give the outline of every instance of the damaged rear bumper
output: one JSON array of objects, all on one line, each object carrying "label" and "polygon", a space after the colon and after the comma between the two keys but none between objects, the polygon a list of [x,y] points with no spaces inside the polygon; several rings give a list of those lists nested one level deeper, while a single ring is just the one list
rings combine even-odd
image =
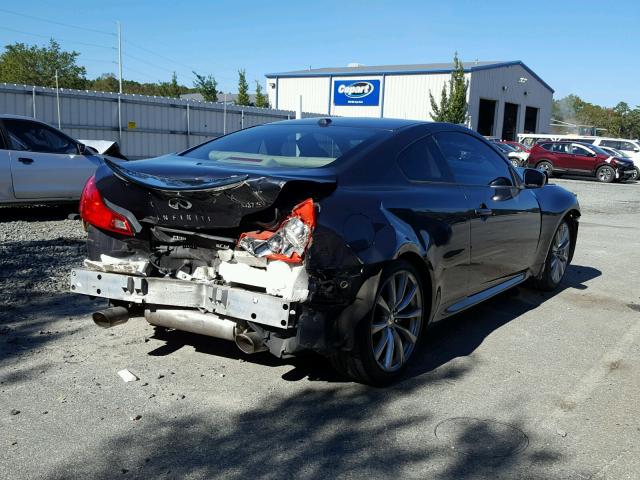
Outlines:
[{"label": "damaged rear bumper", "polygon": [[200,311],[281,329],[293,329],[296,324],[296,304],[279,297],[225,285],[213,285],[207,282],[192,281],[169,278],[144,277],[114,273],[108,273],[79,268],[71,271],[70,282],[72,292],[143,306],[148,305],[155,305],[196,309]]}]

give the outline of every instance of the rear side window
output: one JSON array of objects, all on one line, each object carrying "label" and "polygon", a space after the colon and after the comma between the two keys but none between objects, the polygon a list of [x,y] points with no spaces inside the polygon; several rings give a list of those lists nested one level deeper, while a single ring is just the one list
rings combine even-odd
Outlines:
[{"label": "rear side window", "polygon": [[453,178],[432,137],[426,137],[413,143],[399,154],[397,162],[404,173],[411,181],[453,182]]},{"label": "rear side window", "polygon": [[433,135],[436,143],[443,155],[457,182],[472,185],[488,185],[498,178],[505,178],[512,182],[511,174],[506,160],[488,145],[470,135],[458,132],[442,132]]},{"label": "rear side window", "polygon": [[554,143],[552,149],[553,152],[560,153],[570,153],[570,145],[566,143]]}]

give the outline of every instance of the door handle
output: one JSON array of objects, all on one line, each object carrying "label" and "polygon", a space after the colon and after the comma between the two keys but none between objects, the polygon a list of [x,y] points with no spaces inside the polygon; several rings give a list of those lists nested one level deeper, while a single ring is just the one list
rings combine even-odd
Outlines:
[{"label": "door handle", "polygon": [[28,165],[33,163],[33,159],[29,158],[18,158],[18,161],[24,164]]},{"label": "door handle", "polygon": [[475,210],[475,214],[482,217],[490,216],[492,215],[492,211],[490,208],[482,207],[480,208],[476,208]]}]

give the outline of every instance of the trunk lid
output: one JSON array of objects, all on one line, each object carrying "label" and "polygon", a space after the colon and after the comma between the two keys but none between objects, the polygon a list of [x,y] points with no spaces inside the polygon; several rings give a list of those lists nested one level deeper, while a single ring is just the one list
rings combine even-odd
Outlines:
[{"label": "trunk lid", "polygon": [[336,175],[329,169],[258,169],[216,166],[207,161],[172,155],[153,159],[120,164],[107,160],[97,173],[96,180],[99,190],[109,206],[128,210],[143,225],[201,230],[228,229],[238,227],[243,223],[276,221],[280,211],[286,210],[305,198],[316,198],[326,195],[336,187]]}]

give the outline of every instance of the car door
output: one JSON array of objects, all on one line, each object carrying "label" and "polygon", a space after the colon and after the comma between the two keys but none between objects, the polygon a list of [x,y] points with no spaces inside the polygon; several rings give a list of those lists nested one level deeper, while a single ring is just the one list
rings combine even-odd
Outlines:
[{"label": "car door", "polygon": [[398,165],[410,183],[410,195],[402,197],[394,209],[395,213],[415,229],[419,237],[426,241],[428,262],[435,267],[434,277],[439,282],[435,287],[440,293],[440,305],[445,307],[466,296],[468,288],[468,270],[470,259],[470,227],[468,215],[469,206],[463,188],[455,184],[452,174],[431,136],[425,136],[415,141],[401,151],[397,158]]},{"label": "car door", "polygon": [[2,130],[0,127],[0,203],[13,201],[14,198],[12,185],[10,161],[10,152],[7,148]]},{"label": "car door", "polygon": [[533,264],[538,242],[541,223],[540,208],[534,193],[530,190],[521,188],[515,173],[501,156],[485,142],[467,133],[452,131],[433,134],[434,138],[449,166],[457,183],[464,187],[472,211],[470,220],[471,234],[471,254],[469,272],[469,293],[479,292],[502,282],[517,274],[525,271]]},{"label": "car door", "polygon": [[566,171],[571,170],[572,159],[570,151],[570,143],[559,142],[557,143],[553,143],[551,148],[554,155],[554,170]]},{"label": "car door", "polygon": [[84,185],[100,163],[98,158],[92,155],[79,155],[77,142],[58,131],[40,122],[18,119],[4,119],[3,124],[10,150],[13,187],[16,198],[28,200],[39,199],[78,199]]},{"label": "car door", "polygon": [[571,145],[571,154],[570,169],[577,172],[584,173],[595,171],[596,161],[596,157],[595,153],[584,146],[575,143]]}]

